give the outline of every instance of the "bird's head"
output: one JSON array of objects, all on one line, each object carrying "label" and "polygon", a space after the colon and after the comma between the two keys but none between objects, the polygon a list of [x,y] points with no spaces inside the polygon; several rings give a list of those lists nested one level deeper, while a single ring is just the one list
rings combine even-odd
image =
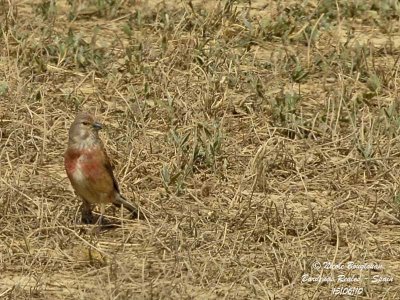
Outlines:
[{"label": "bird's head", "polygon": [[69,144],[74,145],[80,148],[85,148],[90,147],[100,142],[98,134],[98,130],[102,129],[102,124],[95,121],[92,115],[86,112],[80,112],[76,117],[70,128],[69,133]]}]

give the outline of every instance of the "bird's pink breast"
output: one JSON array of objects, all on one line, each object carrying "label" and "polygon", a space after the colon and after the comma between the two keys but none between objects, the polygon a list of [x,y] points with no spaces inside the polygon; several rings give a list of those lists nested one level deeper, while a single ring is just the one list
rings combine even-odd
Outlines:
[{"label": "bird's pink breast", "polygon": [[96,151],[90,150],[68,150],[65,156],[65,165],[66,171],[70,179],[76,181],[80,181],[84,179],[89,180],[95,180],[100,175],[99,172],[100,163],[98,157],[95,156]]},{"label": "bird's pink breast", "polygon": [[105,166],[105,155],[101,147],[91,147],[90,149],[84,148],[69,148],[65,154],[65,168],[68,176],[77,194],[90,203],[108,203],[113,201],[116,192],[112,174]]},{"label": "bird's pink breast", "polygon": [[81,151],[68,149],[65,154],[64,159],[64,163],[67,174],[70,178],[76,169],[78,160],[81,155]]}]

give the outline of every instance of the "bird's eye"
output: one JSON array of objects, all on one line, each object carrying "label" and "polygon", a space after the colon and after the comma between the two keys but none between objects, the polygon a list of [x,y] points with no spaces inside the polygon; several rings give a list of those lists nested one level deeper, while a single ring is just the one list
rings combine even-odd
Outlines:
[{"label": "bird's eye", "polygon": [[89,126],[89,122],[84,121],[83,123],[82,121],[82,124],[87,126],[88,124]]}]

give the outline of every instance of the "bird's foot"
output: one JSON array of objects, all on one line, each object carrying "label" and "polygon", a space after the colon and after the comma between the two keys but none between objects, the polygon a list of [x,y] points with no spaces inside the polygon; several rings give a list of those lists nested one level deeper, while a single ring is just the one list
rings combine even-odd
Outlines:
[{"label": "bird's foot", "polygon": [[84,224],[93,224],[94,222],[94,217],[92,212],[90,211],[82,211],[81,222]]}]

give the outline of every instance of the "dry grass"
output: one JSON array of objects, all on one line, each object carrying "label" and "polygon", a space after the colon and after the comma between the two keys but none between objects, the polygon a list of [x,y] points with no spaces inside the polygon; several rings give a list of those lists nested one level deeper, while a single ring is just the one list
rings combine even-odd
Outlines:
[{"label": "dry grass", "polygon": [[[360,288],[359,299],[400,299],[400,251],[399,142],[400,122],[398,61],[400,53],[399,19],[400,7],[396,1],[272,1],[216,1],[52,1],[16,1],[0,0],[0,298],[13,299],[217,299],[323,299],[353,297],[334,294],[334,288],[347,287]],[[122,223],[119,228],[97,232],[79,222],[79,203],[70,187],[63,168],[63,155],[66,145],[68,127],[79,109],[93,112],[108,126],[101,135],[115,163],[115,171],[124,195],[139,204],[148,213],[147,221],[130,221],[119,212],[107,211],[108,218],[118,218]],[[356,270],[316,267],[315,262],[341,265],[351,261],[361,265],[374,262],[382,269]],[[333,278],[334,282],[302,282],[306,274]],[[357,276],[358,282],[338,283],[338,275]],[[376,283],[372,279],[376,274],[394,281]]]}]

